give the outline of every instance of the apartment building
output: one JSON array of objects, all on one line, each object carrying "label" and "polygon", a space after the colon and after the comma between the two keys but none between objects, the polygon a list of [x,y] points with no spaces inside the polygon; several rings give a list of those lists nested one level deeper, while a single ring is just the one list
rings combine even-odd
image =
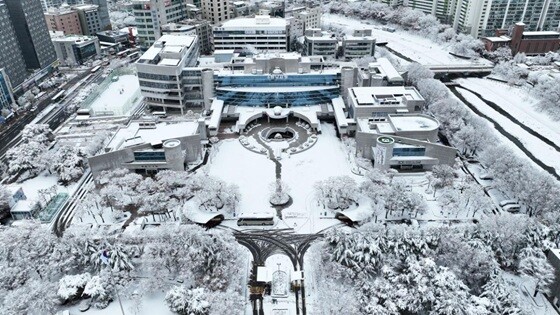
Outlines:
[{"label": "apartment building", "polygon": [[214,35],[214,48],[217,50],[229,49],[242,50],[248,47],[252,47],[261,52],[268,51],[286,51],[288,43],[288,31],[286,19],[281,18],[274,18],[267,15],[258,15],[253,18],[239,18],[230,20],[225,22],[219,27],[214,27],[213,33]]},{"label": "apartment building", "polygon": [[200,89],[202,74],[201,69],[189,70],[189,67],[195,67],[199,53],[198,37],[194,35],[163,35],[140,57],[136,64],[141,92],[147,105],[157,110],[170,111],[180,111],[182,115],[188,106],[201,106],[203,101]]}]

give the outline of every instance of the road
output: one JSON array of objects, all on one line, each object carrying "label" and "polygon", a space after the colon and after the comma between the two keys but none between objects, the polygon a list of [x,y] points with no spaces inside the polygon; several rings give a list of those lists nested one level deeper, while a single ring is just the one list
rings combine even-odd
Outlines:
[{"label": "road", "polygon": [[[44,99],[37,104],[35,111],[28,111],[19,116],[21,117],[0,134],[0,155],[2,158],[9,149],[19,142],[20,138],[20,133],[26,125],[30,123],[44,110],[51,104],[51,97],[57,92],[54,90],[44,96]],[[53,130],[57,128],[69,117],[70,113],[68,113],[64,110],[66,105],[70,101],[77,95],[76,89],[70,93],[66,98],[64,102],[60,105],[58,109],[53,109],[53,112],[41,119],[40,122],[49,124],[50,128]],[[89,70],[70,80],[66,85],[71,87],[76,84],[90,74]],[[84,83],[88,84],[100,77],[101,70],[94,76],[93,76]]]}]

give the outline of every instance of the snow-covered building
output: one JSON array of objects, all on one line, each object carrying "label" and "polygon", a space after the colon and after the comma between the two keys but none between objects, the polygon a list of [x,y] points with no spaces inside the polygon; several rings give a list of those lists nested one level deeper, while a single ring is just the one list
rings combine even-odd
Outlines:
[{"label": "snow-covered building", "polygon": [[354,30],[353,35],[345,35],[342,39],[343,57],[347,59],[361,58],[367,56],[374,56],[375,50],[375,46],[376,40],[372,37],[372,33],[371,29],[361,29],[357,30]]},{"label": "snow-covered building", "polygon": [[420,114],[391,114],[385,117],[369,117],[357,118],[356,143],[357,154],[374,161],[374,167],[385,169],[389,168],[406,169],[429,169],[435,165],[442,164],[453,165],[456,154],[456,149],[438,143],[439,122],[434,118]]},{"label": "snow-covered building", "polygon": [[336,56],[338,44],[338,39],[332,34],[326,32],[322,32],[321,29],[314,28],[312,29],[306,29],[305,34],[304,44],[306,55],[317,55],[327,57],[335,58]]},{"label": "snow-covered building", "polygon": [[370,63],[366,69],[361,69],[358,75],[358,86],[404,86],[404,80],[401,75],[390,62],[387,58],[378,58],[376,62]]},{"label": "snow-covered building", "polygon": [[156,121],[152,119],[147,119],[132,122],[117,131],[105,148],[105,153],[87,158],[94,177],[103,171],[120,168],[124,168],[143,174],[152,174],[162,170],[185,170],[187,163],[193,162],[202,158],[202,147],[201,142],[206,136],[204,120],[177,121],[166,123]]},{"label": "snow-covered building", "polygon": [[242,50],[248,47],[253,47],[261,52],[270,51],[276,51],[283,52],[287,51],[288,39],[288,29],[286,20],[282,18],[276,18],[265,15],[258,15],[253,18],[239,18],[226,21],[220,27],[214,27],[213,33],[214,39],[214,48],[218,50],[225,49],[231,49]]},{"label": "snow-covered building", "polygon": [[84,63],[87,59],[97,57],[101,52],[99,41],[97,37],[77,35],[68,35],[70,36],[54,37],[51,39],[54,46],[57,57],[60,61],[68,65],[79,65]]},{"label": "snow-covered building", "polygon": [[162,35],[197,35],[198,37],[200,49],[200,53],[205,55],[210,54],[213,49],[213,41],[212,26],[208,21],[200,19],[187,19],[174,23],[170,23],[162,25]]},{"label": "snow-covered building", "polygon": [[390,114],[396,114],[415,113],[420,111],[425,105],[425,101],[416,88],[412,87],[398,86],[375,86],[373,87],[354,87],[349,89],[347,100],[349,116],[353,118],[370,117],[386,117]]},{"label": "snow-covered building", "polygon": [[202,95],[200,91],[202,73],[200,68],[190,71],[186,68],[195,66],[199,55],[198,37],[194,35],[163,35],[136,61],[136,67],[142,94],[147,105],[152,108],[167,110],[179,110],[182,114],[187,106],[199,106],[202,102]]}]

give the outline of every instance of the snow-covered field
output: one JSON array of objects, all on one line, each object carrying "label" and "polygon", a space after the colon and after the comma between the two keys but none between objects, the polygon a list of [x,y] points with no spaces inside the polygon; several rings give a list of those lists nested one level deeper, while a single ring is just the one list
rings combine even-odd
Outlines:
[{"label": "snow-covered field", "polygon": [[116,115],[122,115],[126,114],[133,109],[135,104],[141,99],[138,78],[134,75],[120,75],[117,82],[112,82],[105,91],[102,92],[92,104],[90,108],[97,112],[105,112],[109,111]]},{"label": "snow-covered field", "polygon": [[365,23],[361,20],[356,19],[333,14],[325,14],[322,16],[323,26],[328,28],[329,25],[346,28],[348,32],[354,29],[364,28],[372,29],[372,36],[379,42],[388,42],[387,47],[392,49],[413,60],[425,65],[436,65],[469,64],[473,62],[455,57],[450,54],[448,48],[436,43],[429,39],[421,36],[415,35],[405,31],[397,30],[393,33],[381,30],[381,26]]},{"label": "snow-covered field", "polygon": [[[490,117],[500,125],[509,133],[519,139],[523,146],[537,158],[547,165],[555,168],[557,173],[560,173],[560,152],[559,152],[536,137],[530,134],[518,125],[496,111],[489,106],[474,94],[466,90],[459,88],[456,89],[462,96],[482,113]],[[511,146],[521,156],[526,158],[526,155],[513,143],[504,137],[502,138],[502,142]]]},{"label": "snow-covered field", "polygon": [[[314,197],[314,183],[332,176],[348,175],[359,181],[360,177],[351,173],[351,166],[346,157],[342,142],[337,138],[333,125],[327,124],[322,124],[322,134],[318,135],[317,143],[307,151],[293,155],[283,155],[282,163],[282,180],[288,185],[291,190],[290,194],[294,203],[288,208],[282,210],[284,220],[279,223],[279,227],[292,227],[299,233],[305,233],[316,232],[339,222],[332,218],[321,218],[321,210]],[[216,156],[212,159],[209,169],[209,174],[220,178],[225,181],[239,186],[241,194],[240,208],[242,212],[259,212],[272,211],[268,200],[270,195],[269,184],[275,181],[275,164],[265,155],[254,153],[243,147],[238,140],[225,140],[218,147]]]},{"label": "snow-covered field", "polygon": [[513,87],[505,83],[498,82],[493,80],[473,78],[455,80],[462,86],[482,95],[485,99],[494,103],[509,113],[526,126],[537,132],[544,137],[560,146],[560,122],[552,120],[548,115],[537,110],[535,107],[538,100],[533,97],[529,96],[527,92],[518,87]]}]

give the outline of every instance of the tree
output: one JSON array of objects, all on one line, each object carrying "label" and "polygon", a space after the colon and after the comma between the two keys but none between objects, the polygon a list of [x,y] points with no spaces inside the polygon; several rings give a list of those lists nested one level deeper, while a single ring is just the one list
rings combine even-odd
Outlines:
[{"label": "tree", "polygon": [[519,272],[524,275],[531,277],[536,281],[534,296],[535,298],[539,291],[545,294],[550,294],[550,285],[554,281],[555,275],[554,268],[549,263],[545,255],[540,250],[531,248],[526,248],[522,254],[522,257],[519,263]]},{"label": "tree", "polygon": [[188,289],[184,286],[174,286],[166,295],[165,300],[170,310],[181,315],[205,315],[209,314],[210,303],[207,301],[208,297],[203,288]]},{"label": "tree", "polygon": [[94,307],[101,309],[106,308],[109,303],[113,301],[113,297],[112,292],[114,287],[111,281],[111,277],[108,272],[103,272],[99,275],[93,276],[87,283],[84,289],[83,294],[90,297],[94,300]]},{"label": "tree", "polygon": [[59,281],[59,285],[57,293],[60,298],[66,301],[71,300],[80,296],[87,284],[91,277],[90,273],[85,273],[81,274],[73,275],[69,275],[62,277]]},{"label": "tree", "polygon": [[449,96],[449,89],[440,81],[435,79],[429,78],[424,79],[420,79],[417,84],[418,89],[420,93],[424,98],[428,105],[444,99]]},{"label": "tree", "polygon": [[416,86],[419,82],[420,80],[427,79],[431,79],[434,77],[434,73],[429,69],[422,65],[418,63],[411,63],[407,68],[407,81]]},{"label": "tree", "polygon": [[287,203],[289,201],[290,195],[289,197],[290,188],[281,179],[277,179],[277,180],[269,185],[270,195],[270,199],[269,197],[270,202],[274,205],[278,205]]},{"label": "tree", "polygon": [[65,185],[80,178],[83,175],[86,162],[84,153],[78,148],[67,145],[63,145],[55,150],[47,156],[50,171],[58,175],[60,181]]},{"label": "tree", "polygon": [[4,217],[9,216],[10,212],[10,203],[12,198],[12,194],[4,185],[0,185],[0,218]]},{"label": "tree", "polygon": [[487,307],[488,311],[492,314],[501,314],[520,315],[524,314],[519,304],[519,296],[516,289],[513,284],[505,280],[501,272],[498,271],[493,274],[491,278],[482,288],[482,292],[480,296],[488,300]]},{"label": "tree", "polygon": [[444,164],[438,164],[440,165],[435,165],[432,169],[433,182],[432,185],[434,189],[434,197],[436,193],[436,189],[439,189],[453,186],[454,180],[456,175],[454,170],[451,166]]},{"label": "tree", "polygon": [[317,198],[324,204],[333,209],[340,209],[344,210],[349,208],[352,203],[356,203],[358,196],[358,191],[356,182],[350,176],[344,175],[346,176],[333,176],[314,184]]}]

